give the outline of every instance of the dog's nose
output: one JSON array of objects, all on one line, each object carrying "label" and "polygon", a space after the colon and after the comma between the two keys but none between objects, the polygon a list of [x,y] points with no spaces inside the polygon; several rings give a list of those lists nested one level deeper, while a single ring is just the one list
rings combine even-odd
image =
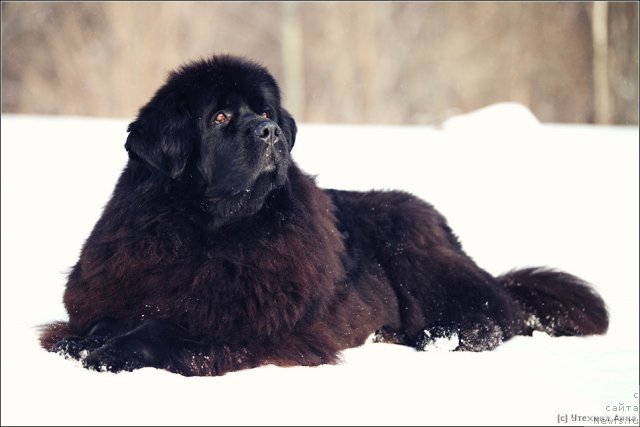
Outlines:
[{"label": "dog's nose", "polygon": [[272,146],[279,138],[281,131],[278,125],[271,121],[263,121],[256,127],[255,132],[256,137],[260,140]]}]

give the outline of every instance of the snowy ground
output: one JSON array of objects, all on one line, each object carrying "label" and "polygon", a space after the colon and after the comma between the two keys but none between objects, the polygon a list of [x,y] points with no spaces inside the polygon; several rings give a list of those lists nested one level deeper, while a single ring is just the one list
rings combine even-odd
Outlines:
[{"label": "snowy ground", "polygon": [[66,274],[100,213],[125,162],[126,120],[2,116],[1,172],[2,184],[2,323],[1,344],[2,424],[113,425],[165,424],[202,425],[274,424],[278,425],[433,424],[557,425],[565,415],[569,424],[593,424],[593,419],[572,423],[572,416],[638,416],[638,235],[638,128],[542,125],[516,107],[504,105],[448,122],[443,131],[427,127],[341,126],[301,125],[293,157],[304,170],[317,175],[320,186],[347,189],[403,189],[427,199],[446,215],[468,253],[488,271],[497,274],[516,266],[546,265],[564,269],[594,283],[612,312],[610,332],[604,337],[578,338],[518,337],[489,353],[418,352],[391,344],[369,344],[344,352],[344,364],[311,368],[264,367],[215,378],[188,378],[149,368],[131,373],[112,374],[87,371],[37,346],[34,326],[66,317],[61,301]]}]

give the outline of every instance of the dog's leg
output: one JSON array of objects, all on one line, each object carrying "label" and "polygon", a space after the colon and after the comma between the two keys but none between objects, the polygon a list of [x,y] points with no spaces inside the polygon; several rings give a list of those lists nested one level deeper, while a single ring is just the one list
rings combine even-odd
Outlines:
[{"label": "dog's leg", "polygon": [[497,280],[479,267],[468,257],[460,251],[445,247],[435,248],[412,247],[401,255],[391,258],[387,261],[388,276],[398,298],[402,326],[393,332],[406,344],[422,350],[439,338],[450,338],[459,342],[454,344],[456,350],[478,351],[489,350],[514,335],[516,311],[514,300]]},{"label": "dog's leg", "polygon": [[251,343],[242,346],[232,345],[190,345],[183,347],[181,351],[175,354],[175,358],[167,369],[188,376],[210,376],[223,375],[229,372],[267,365],[288,366],[315,366],[323,364],[331,364],[339,362],[339,353],[340,347],[335,336],[324,324],[316,323],[288,333],[278,338],[271,339],[267,342]]},{"label": "dog's leg", "polygon": [[124,370],[129,371],[144,367],[151,367],[166,368],[170,362],[173,352],[177,351],[179,340],[175,324],[165,319],[151,319],[144,322],[134,329],[124,334],[113,337],[107,340],[88,354],[83,360],[84,366],[91,369],[118,372]]},{"label": "dog's leg", "polygon": [[255,366],[253,354],[247,348],[234,348],[189,339],[177,324],[169,319],[158,318],[146,320],[134,329],[122,335],[112,338],[103,345],[91,352],[82,362],[85,367],[92,370],[113,372],[130,371],[146,367],[155,367],[188,376],[202,376],[221,375],[227,372]]},{"label": "dog's leg", "polygon": [[80,336],[66,336],[59,339],[47,350],[61,354],[66,357],[76,359],[80,359],[91,351],[96,349],[106,343],[108,340],[121,333],[121,328],[119,324],[112,319],[104,319],[95,323],[86,335]]},{"label": "dog's leg", "polygon": [[[417,340],[416,348],[423,349],[438,338],[447,337],[458,341],[455,351],[483,351],[492,349],[515,334],[517,319],[517,311],[513,300],[497,280],[477,266],[468,257],[460,256],[455,260],[449,259],[449,265],[436,269],[436,276],[423,296],[425,316],[430,318],[430,322],[425,329],[422,337]],[[437,316],[429,316],[429,307],[438,306]],[[433,297],[437,296],[438,302]]]},{"label": "dog's leg", "polygon": [[187,339],[182,330],[168,319],[150,319],[128,333],[111,339],[107,343],[91,352],[83,361],[84,366],[93,370],[114,372],[129,371],[145,367],[156,367],[187,376],[210,376],[223,375],[229,372],[271,364],[282,366],[311,366],[337,362],[339,349],[335,337],[322,325],[310,325],[304,328],[264,342],[228,345]]}]

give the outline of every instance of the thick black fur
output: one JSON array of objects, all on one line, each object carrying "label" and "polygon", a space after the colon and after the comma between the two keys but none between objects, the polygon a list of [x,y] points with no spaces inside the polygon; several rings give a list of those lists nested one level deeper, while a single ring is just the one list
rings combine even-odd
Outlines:
[{"label": "thick black fur", "polygon": [[101,217],[84,246],[79,260],[70,274],[64,297],[70,320],[44,326],[40,341],[45,348],[81,360],[87,368],[117,372],[151,366],[186,375],[222,375],[226,372],[268,364],[289,365],[314,365],[337,362],[341,350],[364,343],[375,332],[377,339],[423,349],[439,336],[458,337],[457,350],[487,351],[516,335],[541,330],[553,335],[603,334],[609,325],[603,300],[583,281],[565,273],[542,269],[519,270],[497,278],[480,269],[467,255],[441,215],[425,202],[403,192],[352,192],[321,189],[297,167],[289,155],[296,139],[296,122],[281,105],[278,85],[266,69],[249,61],[226,55],[190,64],[173,73],[130,125],[126,147],[130,158]]}]

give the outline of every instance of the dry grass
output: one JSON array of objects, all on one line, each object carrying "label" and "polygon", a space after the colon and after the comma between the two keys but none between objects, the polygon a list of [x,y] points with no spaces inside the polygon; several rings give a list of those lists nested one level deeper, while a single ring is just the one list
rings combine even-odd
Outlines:
[{"label": "dry grass", "polygon": [[[232,53],[248,56],[268,66],[281,83],[294,114],[303,121],[404,124],[437,123],[450,114],[467,111],[498,101],[518,101],[528,105],[543,121],[593,123],[595,111],[590,3],[375,3],[309,2],[292,7],[272,2],[197,3],[193,2],[26,3],[2,3],[2,112],[132,117],[163,81],[169,71],[184,62],[217,53]],[[636,2],[608,4],[608,35],[609,123],[638,124],[638,7]]]}]

